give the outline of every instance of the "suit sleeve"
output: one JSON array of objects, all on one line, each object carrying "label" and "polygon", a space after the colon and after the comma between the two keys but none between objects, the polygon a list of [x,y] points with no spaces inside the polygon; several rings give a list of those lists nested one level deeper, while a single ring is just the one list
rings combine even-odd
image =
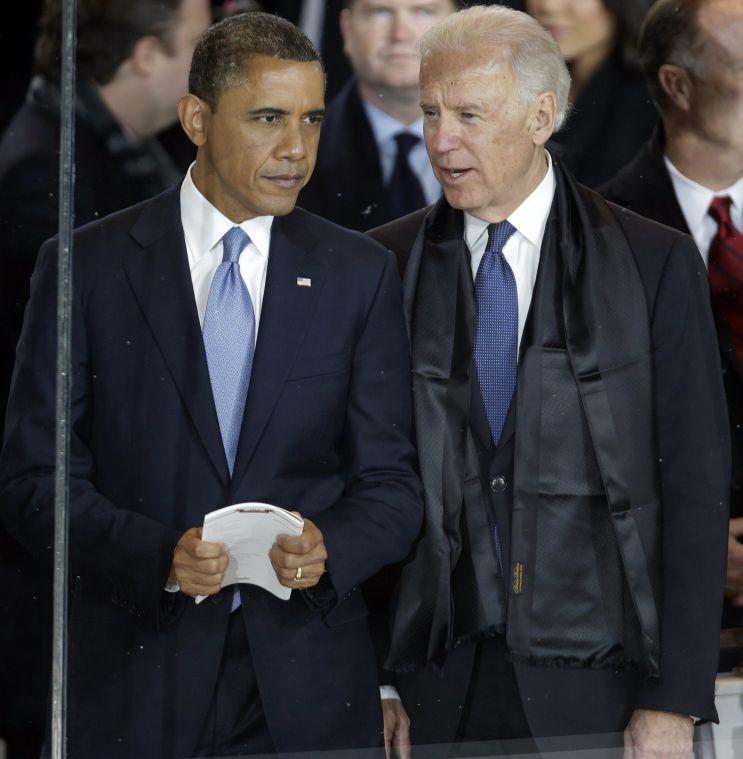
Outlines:
[{"label": "suit sleeve", "polygon": [[[136,512],[117,507],[94,487],[96,465],[90,433],[93,411],[94,381],[89,368],[90,361],[82,304],[84,286],[79,271],[75,277],[71,342],[72,372],[70,433],[69,506],[70,570],[85,590],[111,600],[142,619],[158,624],[162,596],[179,533],[166,526]],[[43,245],[34,275],[13,377],[6,426],[5,443],[0,461],[0,516],[8,532],[40,561],[51,560],[54,523],[54,497],[56,360],[57,244],[54,240]]]},{"label": "suit sleeve", "polygon": [[682,236],[671,249],[658,288],[652,320],[652,336],[654,351],[655,397],[663,511],[663,593],[661,613],[661,643],[660,680],[645,684],[639,691],[636,707],[676,712],[715,721],[714,688],[718,657],[720,623],[726,563],[728,503],[730,483],[730,456],[729,433],[715,329],[710,307],[707,275],[702,261],[690,237]]},{"label": "suit sleeve", "polygon": [[323,533],[328,553],[328,570],[338,599],[342,600],[361,583],[385,566],[401,560],[407,555],[420,530],[423,515],[421,487],[417,473],[415,451],[412,441],[412,411],[408,345],[403,319],[400,282],[393,255],[385,251],[385,264],[361,334],[356,345],[344,435],[344,454],[347,464],[348,482],[343,498],[330,509],[317,516],[317,523]]}]

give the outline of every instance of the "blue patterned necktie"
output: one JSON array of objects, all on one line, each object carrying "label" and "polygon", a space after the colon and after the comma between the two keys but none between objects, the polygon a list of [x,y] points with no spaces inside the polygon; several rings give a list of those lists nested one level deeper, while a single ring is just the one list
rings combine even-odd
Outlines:
[{"label": "blue patterned necktie", "polygon": [[[477,320],[475,338],[475,363],[479,385],[492,438],[497,447],[516,385],[518,352],[518,298],[515,277],[502,252],[503,247],[516,229],[506,220],[489,226],[489,235],[485,253],[480,263],[475,280],[475,287],[477,306]],[[497,524],[494,524],[492,536],[500,573],[504,576],[501,546]]]},{"label": "blue patterned necktie", "polygon": [[485,253],[480,263],[475,280],[475,288],[477,304],[477,319],[475,339],[475,361],[479,385],[493,441],[497,447],[516,385],[518,350],[518,298],[515,277],[501,250],[516,229],[506,220],[489,226],[489,235]]},{"label": "blue patterned necktie", "polygon": [[[230,476],[233,472],[254,356],[256,328],[255,315],[250,295],[241,276],[238,262],[241,252],[250,242],[248,235],[239,227],[233,227],[223,237],[223,261],[217,268],[210,289],[204,319],[203,336],[212,390]],[[232,603],[232,612],[240,606],[239,586],[235,586]]]}]

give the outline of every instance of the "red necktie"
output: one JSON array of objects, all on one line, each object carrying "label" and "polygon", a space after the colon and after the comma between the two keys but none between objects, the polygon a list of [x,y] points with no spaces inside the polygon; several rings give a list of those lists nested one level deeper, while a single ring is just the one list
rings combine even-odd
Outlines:
[{"label": "red necktie", "polygon": [[739,357],[743,361],[743,234],[733,226],[730,215],[731,198],[727,196],[713,198],[708,212],[718,225],[717,233],[711,242],[708,265],[712,304],[716,315],[723,320],[729,330],[732,343]]}]

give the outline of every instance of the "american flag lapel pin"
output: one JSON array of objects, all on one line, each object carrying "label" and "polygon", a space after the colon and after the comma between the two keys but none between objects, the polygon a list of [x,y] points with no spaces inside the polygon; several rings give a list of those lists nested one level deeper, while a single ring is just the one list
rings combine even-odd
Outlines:
[{"label": "american flag lapel pin", "polygon": [[311,279],[306,277],[297,277],[296,282],[297,286],[302,287],[311,287],[312,283]]}]

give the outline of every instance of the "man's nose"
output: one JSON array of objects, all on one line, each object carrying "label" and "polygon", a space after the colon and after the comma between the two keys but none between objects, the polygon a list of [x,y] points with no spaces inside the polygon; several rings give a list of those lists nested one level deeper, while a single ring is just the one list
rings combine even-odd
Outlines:
[{"label": "man's nose", "polygon": [[396,11],[393,15],[391,23],[390,36],[392,40],[402,42],[414,40],[416,38],[416,34],[414,30],[409,12],[403,11]]},{"label": "man's nose", "polygon": [[459,136],[455,126],[448,120],[444,119],[440,119],[435,123],[426,125],[424,131],[425,140],[428,151],[433,154],[442,154],[451,151],[459,146]]},{"label": "man's nose", "polygon": [[300,124],[295,124],[289,123],[283,131],[282,138],[279,148],[279,157],[286,158],[293,161],[301,160],[305,158],[307,154],[307,144]]}]

